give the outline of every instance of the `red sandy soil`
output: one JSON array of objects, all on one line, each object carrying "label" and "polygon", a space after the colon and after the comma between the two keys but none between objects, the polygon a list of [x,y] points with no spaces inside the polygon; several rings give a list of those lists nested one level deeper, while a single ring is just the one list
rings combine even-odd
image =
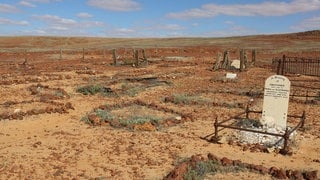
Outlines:
[{"label": "red sandy soil", "polygon": [[[211,143],[199,138],[213,133],[214,118],[224,119],[243,111],[246,104],[250,102],[251,97],[235,92],[248,92],[252,89],[263,89],[265,78],[275,74],[270,68],[272,57],[285,55],[308,57],[319,57],[320,34],[316,31],[307,33],[284,35],[260,36],[234,38],[235,44],[224,44],[222,40],[209,40],[214,44],[201,44],[194,40],[196,45],[179,46],[180,39],[175,39],[176,47],[171,44],[171,49],[161,49],[146,47],[147,55],[155,54],[147,66],[134,68],[130,65],[112,66],[112,55],[109,51],[103,59],[100,51],[94,52],[86,51],[86,57],[83,61],[80,54],[65,56],[59,61],[59,51],[53,52],[46,49],[59,47],[61,39],[43,44],[48,38],[24,37],[23,41],[18,38],[0,38],[1,48],[8,48],[0,52],[0,93],[1,97],[0,144],[0,179],[92,179],[96,178],[115,179],[162,179],[173,169],[178,161],[196,154],[206,154],[211,153],[220,158],[224,157],[263,166],[297,170],[320,171],[320,142],[319,133],[320,127],[319,100],[306,104],[303,100],[290,100],[289,114],[300,115],[305,109],[307,117],[304,131],[298,131],[295,142],[291,147],[293,153],[290,157],[275,153],[252,152],[236,145]],[[150,131],[115,128],[107,124],[100,126],[92,126],[83,122],[81,118],[94,109],[102,105],[110,106],[122,103],[138,101],[190,115],[184,122]],[[256,65],[242,72],[237,72],[238,80],[226,83],[223,79],[228,70],[211,71],[218,53],[225,49],[231,49],[231,59],[239,58],[239,43],[247,44],[247,49],[258,48]],[[75,91],[78,87],[90,84],[99,84],[109,87],[117,92],[126,78],[147,78],[154,77],[171,84],[167,85],[151,86],[133,96],[122,94],[116,97],[98,95],[84,95]],[[320,77],[288,75],[293,84],[297,83],[308,88],[300,89],[302,93],[307,89],[319,94]],[[210,103],[177,104],[164,101],[165,97],[169,97],[175,94],[183,94],[210,99]],[[94,43],[97,47],[102,40],[70,38],[62,42],[72,42],[68,47],[78,48],[82,45]],[[257,175],[247,172],[243,174],[217,174],[215,178],[226,179],[240,176],[244,179],[255,179]],[[252,107],[258,110],[262,109],[262,97],[254,97]],[[27,39],[29,45],[37,48],[27,53],[13,48],[26,48]],[[173,42],[169,39],[165,40],[157,39],[158,43]],[[179,59],[165,59],[169,56],[179,56]],[[135,40],[123,41],[122,46]],[[257,176],[268,180],[270,176]],[[42,43],[44,51],[40,53]],[[149,42],[144,39],[138,42]],[[251,51],[248,50],[250,60]],[[283,48],[284,43],[287,48]]]}]

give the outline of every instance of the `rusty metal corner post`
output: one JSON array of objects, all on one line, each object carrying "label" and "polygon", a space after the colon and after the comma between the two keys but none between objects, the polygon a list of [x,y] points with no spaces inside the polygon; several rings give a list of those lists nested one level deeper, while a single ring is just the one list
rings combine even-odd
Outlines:
[{"label": "rusty metal corner post", "polygon": [[285,63],[286,57],[284,54],[282,59],[281,66],[281,74],[279,75],[284,75],[285,71]]},{"label": "rusty metal corner post", "polygon": [[284,140],[283,149],[280,150],[280,153],[284,155],[287,155],[289,151],[289,140],[290,132],[288,126],[285,131],[285,135],[284,133],[283,138]]},{"label": "rusty metal corner post", "polygon": [[218,117],[216,117],[214,124],[214,135],[211,139],[210,141],[214,143],[218,143],[219,140],[218,135],[218,128],[219,124],[218,121]]}]

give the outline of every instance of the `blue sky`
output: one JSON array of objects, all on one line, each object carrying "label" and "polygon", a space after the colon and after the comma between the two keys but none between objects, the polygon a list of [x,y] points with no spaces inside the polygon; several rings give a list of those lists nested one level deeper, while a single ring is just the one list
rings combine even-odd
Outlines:
[{"label": "blue sky", "polygon": [[285,33],[320,29],[320,0],[0,0],[0,36],[20,36],[25,35],[48,36],[78,36],[121,37],[214,37],[237,36],[257,34],[266,34]]}]

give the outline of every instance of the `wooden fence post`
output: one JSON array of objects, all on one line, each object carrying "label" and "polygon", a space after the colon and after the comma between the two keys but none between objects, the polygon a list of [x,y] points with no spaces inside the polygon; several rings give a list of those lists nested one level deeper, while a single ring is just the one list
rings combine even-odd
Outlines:
[{"label": "wooden fence post", "polygon": [[134,65],[137,66],[139,66],[139,49],[134,49],[133,52],[134,50],[134,55],[135,61]]},{"label": "wooden fence post", "polygon": [[116,49],[113,49],[112,51],[114,63],[114,66],[117,66],[118,65],[117,60],[117,54]]},{"label": "wooden fence post", "polygon": [[249,66],[248,63],[247,53],[246,50],[243,50],[243,56],[244,64],[244,68],[247,68]]},{"label": "wooden fence post", "polygon": [[244,59],[244,51],[242,48],[240,51],[240,71],[243,71],[244,67],[244,62],[245,64]]},{"label": "wooden fence post", "polygon": [[142,51],[144,63],[147,67],[148,63],[146,52],[145,49],[142,49]]},{"label": "wooden fence post", "polygon": [[214,71],[219,69],[221,64],[221,59],[220,61],[221,57],[221,55],[218,51],[216,62],[213,68]]},{"label": "wooden fence post", "polygon": [[82,60],[86,59],[85,58],[85,48],[83,48],[82,51]]},{"label": "wooden fence post", "polygon": [[60,47],[60,56],[59,58],[61,61],[62,57],[62,49]]},{"label": "wooden fence post", "polygon": [[277,62],[277,75],[280,75],[281,71],[281,64],[282,60],[280,59],[278,59]]},{"label": "wooden fence post", "polygon": [[252,65],[255,65],[256,59],[256,52],[257,54],[256,49],[253,49],[252,52],[252,58],[251,62],[252,60]]},{"label": "wooden fence post", "polygon": [[229,56],[229,52],[227,49],[225,52],[224,50],[223,63],[221,68],[224,69],[229,69],[230,67]]}]

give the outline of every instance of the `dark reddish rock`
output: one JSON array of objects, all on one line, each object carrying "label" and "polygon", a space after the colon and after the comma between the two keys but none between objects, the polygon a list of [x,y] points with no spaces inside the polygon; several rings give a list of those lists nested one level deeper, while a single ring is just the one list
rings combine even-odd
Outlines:
[{"label": "dark reddish rock", "polygon": [[174,170],[169,173],[164,179],[165,180],[179,180],[184,179],[184,174],[187,172],[189,165],[187,162],[184,162],[180,164],[181,165],[176,166]]},{"label": "dark reddish rock", "polygon": [[190,163],[190,164],[192,167],[196,167],[197,163],[206,160],[200,155],[199,154],[191,156]]},{"label": "dark reddish rock", "polygon": [[46,107],[45,111],[47,112],[45,113],[51,114],[53,111],[53,107]]},{"label": "dark reddish rock", "polygon": [[310,180],[317,180],[318,179],[317,176],[317,171],[306,171],[308,172],[304,172],[303,175],[305,179]]},{"label": "dark reddish rock", "polygon": [[296,170],[292,171],[291,175],[290,173],[291,177],[287,174],[288,178],[298,180],[303,180],[304,178],[301,172],[302,171],[300,171]]},{"label": "dark reddish rock", "polygon": [[282,168],[280,169],[275,170],[273,174],[271,175],[274,177],[278,179],[287,179],[286,173],[285,170],[283,170]]},{"label": "dark reddish rock", "polygon": [[6,112],[0,114],[0,119],[9,119],[10,117],[10,113]]},{"label": "dark reddish rock", "polygon": [[101,120],[100,117],[94,114],[89,114],[88,117],[89,121],[94,125],[100,125],[101,124]]},{"label": "dark reddish rock", "polygon": [[44,114],[46,112],[45,109],[40,109],[38,110],[39,114]]},{"label": "dark reddish rock", "polygon": [[63,114],[64,112],[63,108],[60,107],[56,107],[55,110],[55,112],[60,113],[58,114]]},{"label": "dark reddish rock", "polygon": [[172,102],[174,102],[174,97],[172,96],[168,96],[170,97],[165,97],[164,100],[165,103]]},{"label": "dark reddish rock", "polygon": [[252,168],[252,169],[257,171],[261,173],[262,174],[268,174],[269,173],[269,169],[261,165],[254,165]]},{"label": "dark reddish rock", "polygon": [[242,164],[243,163],[239,160],[234,160],[233,162],[233,166],[241,166]]},{"label": "dark reddish rock", "polygon": [[225,157],[224,156],[221,160],[221,164],[224,166],[232,166],[233,165],[233,161]]},{"label": "dark reddish rock", "polygon": [[209,160],[215,161],[219,162],[219,158],[215,155],[211,153],[210,152],[207,156]]},{"label": "dark reddish rock", "polygon": [[69,109],[75,110],[73,109],[75,109],[71,103],[69,102],[68,101],[65,105],[66,108]]}]

